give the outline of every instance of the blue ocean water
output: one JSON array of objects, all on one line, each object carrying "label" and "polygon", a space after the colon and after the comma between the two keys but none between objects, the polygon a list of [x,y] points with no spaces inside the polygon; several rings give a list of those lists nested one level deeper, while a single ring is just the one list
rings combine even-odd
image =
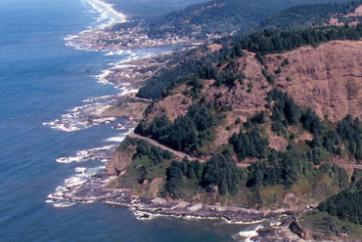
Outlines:
[{"label": "blue ocean water", "polygon": [[77,132],[67,133],[51,129],[41,123],[57,118],[68,109],[81,104],[87,98],[116,93],[114,88],[98,84],[92,76],[100,73],[110,62],[120,60],[120,56],[107,57],[102,53],[79,51],[65,46],[63,38],[69,34],[79,32],[94,22],[97,17],[95,13],[90,12],[87,5],[78,0],[1,0],[0,5],[0,241],[8,242],[35,241],[54,242],[52,241],[70,242],[74,241],[145,242],[220,242],[234,241],[231,236],[246,226],[225,225],[219,221],[201,221],[195,222],[164,218],[146,222],[137,221],[128,210],[123,208],[116,208],[100,204],[87,205],[81,204],[66,208],[56,208],[45,202],[47,195],[54,191],[55,187],[63,183],[64,179],[74,174],[74,170],[79,164],[61,164],[54,162],[58,157],[74,155],[77,151],[105,145],[107,137],[115,136],[118,132],[106,125],[98,126]]}]

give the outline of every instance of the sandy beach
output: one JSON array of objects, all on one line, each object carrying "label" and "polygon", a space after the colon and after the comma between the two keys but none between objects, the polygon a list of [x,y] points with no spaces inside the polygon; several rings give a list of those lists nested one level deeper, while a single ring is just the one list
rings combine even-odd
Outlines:
[{"label": "sandy beach", "polygon": [[87,0],[87,3],[91,5],[92,7],[93,8],[101,14],[100,18],[107,18],[115,22],[112,24],[119,23],[123,23],[127,21],[127,16],[119,11],[115,10],[113,5],[101,0]]}]

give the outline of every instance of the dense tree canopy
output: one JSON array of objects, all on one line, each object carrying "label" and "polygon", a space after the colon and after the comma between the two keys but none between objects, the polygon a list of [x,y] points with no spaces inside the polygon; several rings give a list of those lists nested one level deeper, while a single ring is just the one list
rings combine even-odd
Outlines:
[{"label": "dense tree canopy", "polygon": [[269,156],[267,160],[253,164],[249,169],[249,176],[247,184],[250,187],[259,186],[263,185],[264,186],[279,185],[279,184],[287,186],[292,185],[302,175],[309,169],[309,164],[307,160],[304,160],[302,154],[295,150],[291,149],[286,152],[279,152],[273,151]]},{"label": "dense tree canopy", "polygon": [[241,178],[242,174],[240,170],[235,163],[228,154],[220,154],[216,155],[208,161],[205,167],[203,176],[201,182],[204,187],[212,185],[216,185],[220,194],[224,195],[228,193],[232,195],[236,194],[240,188],[241,182]]},{"label": "dense tree canopy", "polygon": [[[183,10],[174,12],[161,17],[152,19],[148,24],[148,34],[152,37],[162,37],[168,34],[174,34],[190,36],[198,38],[202,38],[208,35],[213,34],[227,35],[229,33],[238,31],[244,33],[252,31],[259,26],[262,21],[283,10],[293,6],[304,4],[327,3],[331,1],[327,0],[252,0],[212,0],[205,3],[192,5]],[[333,0],[336,2],[345,2],[349,0]],[[325,8],[319,8],[322,10]]]},{"label": "dense tree canopy", "polygon": [[149,123],[140,123],[134,132],[144,135],[149,136],[175,149],[191,153],[197,152],[198,148],[202,146],[204,141],[210,138],[209,128],[214,124],[215,118],[212,110],[206,106],[202,105],[201,106],[193,105],[185,116],[177,118],[172,124],[165,115],[157,117]]},{"label": "dense tree canopy", "polygon": [[235,152],[240,160],[242,160],[248,157],[264,158],[268,153],[268,140],[264,138],[261,137],[259,130],[255,129],[251,130],[253,131],[247,132],[240,131],[240,133],[232,136],[230,140],[230,142],[233,146]]},{"label": "dense tree canopy", "polygon": [[354,119],[350,116],[347,116],[346,118],[339,123],[337,127],[337,131],[340,136],[346,143],[347,147],[349,151],[356,159],[361,160],[362,158],[362,124],[358,119]]},{"label": "dense tree canopy", "polygon": [[341,219],[349,221],[358,224],[362,224],[362,205],[361,207],[362,201],[362,183],[360,179],[356,184],[338,194],[331,197],[324,202],[319,205],[318,208],[321,211],[327,211],[330,215],[339,217]]},{"label": "dense tree canopy", "polygon": [[360,25],[350,27],[348,26],[338,27],[334,26],[313,28],[309,29],[284,31],[278,30],[266,30],[248,35],[248,36],[235,39],[236,44],[240,46],[240,48],[264,54],[274,53],[278,53],[294,49],[306,45],[316,45],[334,40],[359,40],[362,36],[362,26]]},{"label": "dense tree canopy", "polygon": [[220,195],[224,195],[228,194],[235,195],[239,190],[242,183],[243,174],[242,170],[237,167],[235,163],[227,153],[220,153],[212,157],[207,163],[203,164],[195,161],[191,162],[186,160],[178,161],[174,161],[167,170],[167,175],[165,188],[167,192],[171,197],[178,198],[183,196],[185,192],[184,184],[187,184],[187,180],[192,180],[196,186],[205,190],[206,192],[211,186],[216,186]]},{"label": "dense tree canopy", "polygon": [[[342,23],[347,19],[344,16],[354,11],[358,6],[362,4],[361,0],[356,1],[352,1],[345,3],[338,3],[334,2],[321,4],[321,3],[314,4],[310,4],[295,6],[282,11],[279,13],[267,19],[261,23],[260,27],[266,29],[299,29],[324,25],[329,23],[329,22],[332,17],[337,18]],[[354,21],[357,18],[353,18]]]}]

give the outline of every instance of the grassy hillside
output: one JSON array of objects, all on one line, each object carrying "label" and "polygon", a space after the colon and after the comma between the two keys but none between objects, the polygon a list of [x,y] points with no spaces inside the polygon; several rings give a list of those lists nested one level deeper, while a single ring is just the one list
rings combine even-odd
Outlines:
[{"label": "grassy hillside", "polygon": [[[360,39],[362,34],[362,28],[360,25],[355,27],[323,27],[312,29],[283,31],[277,30],[273,31],[267,30],[255,33],[245,36],[237,37],[230,43],[224,43],[224,47],[221,51],[214,53],[207,53],[207,50],[198,49],[188,53],[174,56],[173,65],[168,69],[160,73],[154,77],[146,81],[145,87],[141,88],[138,94],[140,97],[157,99],[167,94],[169,89],[175,85],[189,80],[190,76],[201,79],[216,79],[220,82],[227,82],[229,78],[237,79],[237,76],[233,76],[230,72],[225,73],[217,70],[218,66],[243,54],[243,50],[248,50],[257,53],[258,58],[263,62],[263,55],[273,53],[283,52],[307,45],[316,45],[333,40],[353,40]],[[224,76],[229,73],[231,77]]]},{"label": "grassy hillside", "polygon": [[[124,150],[131,154],[128,167],[117,172],[121,175],[113,185],[117,187],[131,187],[141,196],[160,197],[212,204],[219,203],[225,205],[276,210],[280,208],[301,214],[313,207],[318,209],[302,217],[303,225],[324,235],[360,237],[362,220],[359,205],[362,199],[361,172],[357,172],[362,158],[362,73],[362,60],[357,57],[362,55],[362,25],[357,23],[325,26],[318,26],[332,17],[337,17],[337,22],[350,17],[360,2],[347,4],[331,4],[303,6],[275,16],[268,29],[221,40],[185,53],[178,53],[169,61],[168,66],[145,83],[137,95],[153,100],[144,113],[144,117],[135,130],[135,140],[126,140],[129,144]],[[293,5],[298,1],[276,1],[274,6],[269,5],[275,0],[247,2],[234,0],[225,2],[215,1],[208,7],[192,6],[184,16],[176,16],[176,21],[198,15],[198,19],[188,18],[186,26],[195,23],[203,25],[205,21],[212,26],[212,13],[227,19],[235,14],[232,5],[242,3],[256,11],[260,7],[269,11],[287,3]],[[221,23],[219,18],[213,26],[216,30]],[[178,157],[161,151],[166,148]],[[251,25],[258,21],[252,13]],[[310,25],[319,27],[304,28]],[[109,167],[118,167],[112,163]]]},{"label": "grassy hillside", "polygon": [[[329,72],[329,79],[333,80],[333,73],[328,67],[335,58],[331,55],[347,44],[343,42],[328,43],[333,40],[359,40],[362,36],[362,26],[334,27],[289,31],[265,31],[249,35],[217,48],[204,47],[188,54],[195,62],[185,62],[161,74],[162,79],[168,76],[171,81],[166,92],[147,109],[144,119],[135,130],[137,134],[148,137],[175,150],[194,157],[200,161],[194,161],[174,159],[160,176],[163,185],[158,189],[158,195],[176,198],[190,198],[197,195],[199,200],[206,201],[210,192],[227,203],[248,206],[258,205],[275,208],[281,207],[300,208],[310,203],[320,202],[347,187],[349,182],[349,177],[346,171],[335,163],[340,158],[341,162],[362,160],[361,144],[362,124],[359,120],[347,115],[334,122],[322,115],[317,115],[316,103],[310,106],[294,98],[298,93],[287,88],[302,81],[293,77],[289,80],[283,75],[294,69],[299,71],[296,76],[304,75],[303,58],[290,56],[293,50],[305,49],[298,55],[306,55],[305,46],[315,45],[313,53],[329,55],[329,58],[320,60]],[[316,70],[308,69],[313,78],[325,72],[313,74]],[[344,52],[347,59],[352,57],[354,53]],[[305,94],[311,99],[311,95],[306,87]],[[319,100],[325,91],[320,88]],[[354,62],[357,69],[361,66],[360,62]],[[360,53],[358,46],[354,54]],[[323,80],[313,79],[322,84]],[[330,55],[324,52],[331,49]],[[294,202],[289,202],[291,195]]]}]

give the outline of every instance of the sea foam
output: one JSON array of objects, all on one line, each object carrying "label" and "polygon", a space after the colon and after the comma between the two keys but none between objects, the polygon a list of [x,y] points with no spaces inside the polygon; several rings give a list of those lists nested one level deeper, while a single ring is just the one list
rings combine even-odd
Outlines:
[{"label": "sea foam", "polygon": [[83,162],[89,160],[93,160],[98,161],[105,162],[109,159],[112,152],[116,147],[118,145],[108,145],[100,147],[91,149],[83,150],[77,152],[76,155],[67,157],[61,157],[57,159],[56,160],[57,163],[69,164],[70,163],[78,163]]},{"label": "sea foam", "polygon": [[[63,184],[56,187],[55,191],[47,196],[46,203],[51,204],[57,208],[63,208],[72,206],[77,203],[74,199],[77,195],[77,193],[83,186],[85,184],[91,180],[95,176],[100,172],[105,170],[105,166],[97,166],[99,167],[87,168],[83,167],[79,167],[75,168],[75,174],[65,179]],[[78,202],[85,203],[91,203],[95,201],[90,198],[85,198],[79,197]]]},{"label": "sea foam", "polygon": [[[67,132],[72,132],[82,130],[96,125],[115,122],[116,117],[105,117],[102,115],[105,110],[118,102],[116,97],[133,94],[138,91],[129,83],[120,83],[118,87],[120,90],[120,94],[91,98],[84,100],[82,105],[73,108],[69,110],[59,118],[48,122],[44,122],[43,124],[55,129]],[[49,194],[45,202],[51,204],[57,208],[62,208],[72,206],[79,202],[86,203],[90,203],[94,201],[92,197],[88,198],[78,197],[78,192],[88,184],[91,184],[97,180],[98,175],[105,173],[105,165],[101,163],[95,167],[76,167],[73,175],[65,179],[62,185],[57,186],[54,192]],[[88,0],[84,2],[91,6],[92,11],[96,12],[99,16],[95,22],[85,30],[79,33],[73,35],[69,35],[64,38],[65,44],[79,50],[99,51],[82,39],[89,34],[100,32],[114,24],[119,23],[123,23],[127,21],[127,17],[114,9],[113,5],[104,2],[99,0]],[[123,141],[130,131],[129,127],[122,123],[117,125],[116,129],[123,133],[103,141],[109,144],[100,147],[78,151],[75,155],[56,158],[56,162],[64,164],[84,162],[89,160],[101,162],[105,162],[110,159],[119,142]],[[105,51],[105,55],[110,56],[118,55],[126,57],[120,61],[112,64],[110,68],[101,72],[99,75],[95,76],[99,83],[105,85],[114,84],[106,78],[115,72],[115,68],[119,68],[126,62],[143,57],[131,51],[105,50],[99,49]]]},{"label": "sea foam", "polygon": [[63,114],[60,118],[50,121],[42,123],[45,126],[49,126],[50,128],[66,132],[72,132],[86,129],[93,126],[103,124],[111,123],[117,120],[115,117],[103,117],[101,114],[109,108],[110,108],[112,103],[116,101],[112,97],[108,95],[107,98],[101,99],[88,99],[86,103],[84,100],[84,105],[77,106],[71,109],[69,109],[67,113]]},{"label": "sea foam", "polygon": [[255,240],[252,240],[252,238],[258,235],[258,230],[264,227],[265,226],[259,225],[255,227],[254,228],[241,231],[238,233],[232,236],[235,240],[239,240],[241,239],[245,242],[251,242]]}]

